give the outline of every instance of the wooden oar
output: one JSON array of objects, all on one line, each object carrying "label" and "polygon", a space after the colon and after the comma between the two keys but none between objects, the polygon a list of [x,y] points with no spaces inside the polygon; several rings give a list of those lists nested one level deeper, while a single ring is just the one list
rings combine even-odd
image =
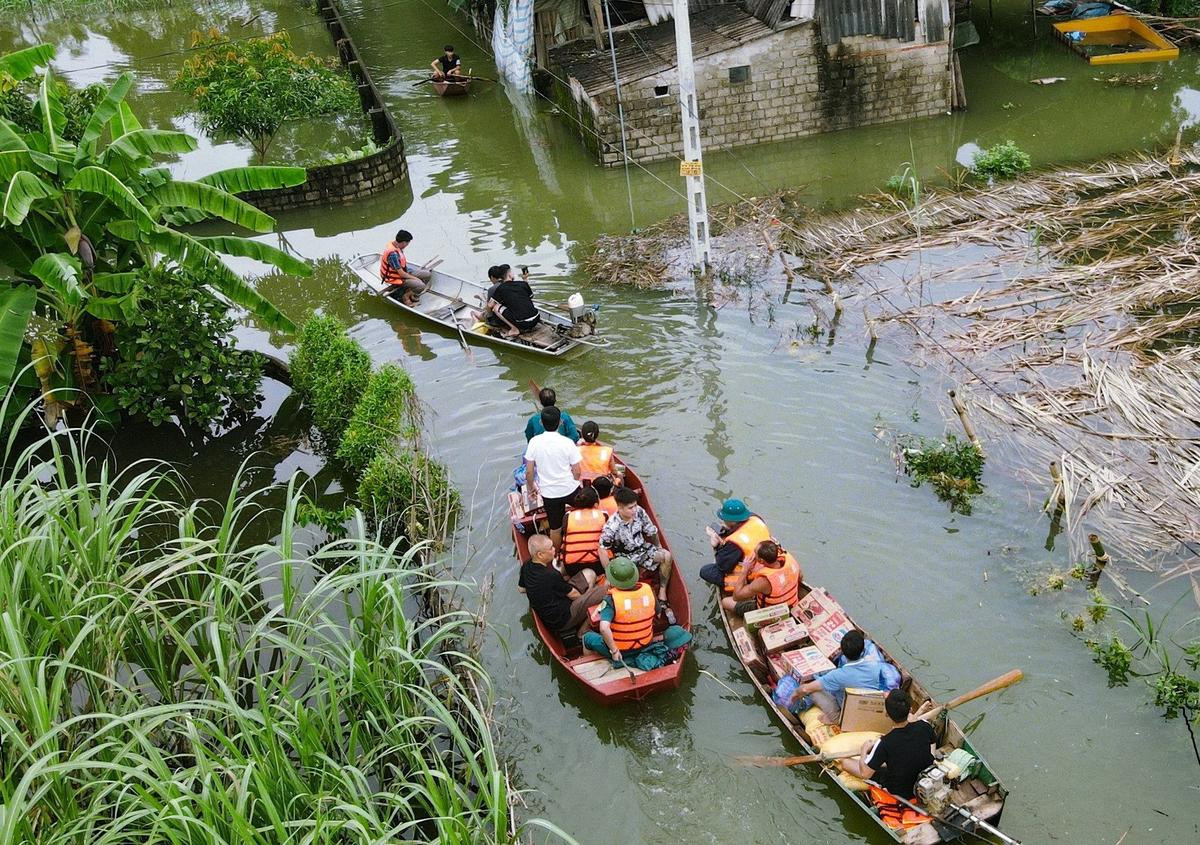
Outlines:
[{"label": "wooden oar", "polygon": [[[1014,685],[1023,679],[1023,671],[1014,669],[983,684],[968,692],[932,709],[920,717],[925,720],[931,720],[945,710],[956,708],[968,702]],[[747,765],[770,766],[784,767],[806,763],[822,762],[823,754],[792,757],[755,757],[753,763],[743,763]],[[841,755],[848,757],[858,756],[857,752]],[[735,758],[740,762],[744,758]]]},{"label": "wooden oar", "polygon": [[739,765],[765,767],[785,767],[813,763],[821,763],[858,756],[859,750],[839,752],[834,754],[816,754],[792,756],[738,755],[734,759]]},{"label": "wooden oar", "polygon": [[480,81],[495,82],[495,79],[485,77],[461,75],[456,75],[452,76],[446,76],[441,78],[431,77],[412,83],[413,87],[428,83],[437,82],[441,82],[451,84],[461,81]]}]

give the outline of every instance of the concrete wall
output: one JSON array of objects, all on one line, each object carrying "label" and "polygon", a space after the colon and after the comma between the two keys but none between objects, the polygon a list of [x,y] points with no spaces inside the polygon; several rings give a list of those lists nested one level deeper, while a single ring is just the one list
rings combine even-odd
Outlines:
[{"label": "concrete wall", "polygon": [[318,0],[318,11],[335,42],[340,59],[355,79],[362,107],[371,122],[374,141],[384,149],[365,157],[346,162],[308,168],[306,182],[293,187],[243,193],[241,198],[270,214],[300,208],[346,204],[384,192],[406,179],[408,172],[403,139],[397,126],[361,59],[356,46],[346,30],[336,0]]},{"label": "concrete wall", "polygon": [[[935,115],[950,110],[949,44],[945,41],[926,45],[921,33],[910,43],[873,36],[847,36],[835,47],[824,46],[816,23],[809,21],[784,28],[760,40],[695,61],[704,147],[711,150],[789,139],[854,127]],[[676,157],[682,154],[676,70],[622,84],[630,158],[646,161]],[[575,84],[566,89],[560,85],[554,95],[561,108],[574,109],[581,122],[596,131],[586,142],[605,165],[619,165],[622,160],[615,91],[605,91],[590,99]],[[750,81],[730,83],[729,68],[749,64]],[[664,97],[655,96],[655,87],[666,85],[668,92]]]}]

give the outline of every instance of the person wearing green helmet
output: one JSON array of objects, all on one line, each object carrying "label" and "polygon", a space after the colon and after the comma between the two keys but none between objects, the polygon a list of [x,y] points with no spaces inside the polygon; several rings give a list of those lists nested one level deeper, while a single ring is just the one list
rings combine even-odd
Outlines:
[{"label": "person wearing green helmet", "polygon": [[656,604],[653,590],[649,584],[638,580],[639,574],[637,565],[627,557],[615,557],[609,562],[605,572],[608,586],[608,594],[600,605],[599,616],[599,633],[591,631],[583,635],[584,648],[597,654],[609,656],[614,663],[620,663],[653,642]]}]

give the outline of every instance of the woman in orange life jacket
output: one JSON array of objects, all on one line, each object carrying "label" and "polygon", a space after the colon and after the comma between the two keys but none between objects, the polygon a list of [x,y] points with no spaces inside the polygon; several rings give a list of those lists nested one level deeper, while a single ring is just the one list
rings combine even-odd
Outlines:
[{"label": "woman in orange life jacket", "polygon": [[583,473],[585,478],[592,478],[602,475],[610,475],[613,471],[613,447],[598,442],[599,430],[598,424],[593,421],[586,421],[580,429],[581,435],[579,446],[583,461]]},{"label": "woman in orange life jacket", "polygon": [[599,606],[599,633],[591,631],[584,634],[582,642],[585,649],[600,655],[608,655],[615,664],[632,656],[653,641],[656,606],[653,591],[649,584],[638,581],[638,566],[626,557],[615,557],[608,564],[605,574],[610,593]]},{"label": "woman in orange life jacket", "polygon": [[432,275],[431,271],[422,267],[410,266],[404,251],[412,240],[412,233],[402,229],[396,233],[395,239],[388,244],[381,255],[379,273],[382,282],[400,289],[402,303],[411,307],[416,304],[421,293],[426,290]]},{"label": "woman in orange life jacket", "polygon": [[778,604],[794,605],[798,598],[798,587],[804,576],[799,563],[788,553],[771,540],[765,540],[756,545],[754,560],[741,569],[731,595],[722,599],[722,606],[740,615],[756,608]]},{"label": "woman in orange life jacket", "polygon": [[714,551],[714,563],[702,566],[699,573],[704,581],[732,592],[739,567],[750,561],[759,542],[770,539],[770,532],[764,521],[750,510],[742,499],[731,498],[726,500],[716,514],[722,523],[720,533],[706,525],[706,532]]},{"label": "woman in orange life jacket", "polygon": [[612,479],[606,475],[602,475],[592,479],[591,487],[596,493],[598,497],[598,507],[606,513],[610,517],[616,513],[618,507],[615,499],[613,495],[614,487]]},{"label": "woman in orange life jacket", "polygon": [[564,574],[569,578],[584,570],[591,569],[597,573],[601,571],[600,548],[600,537],[609,515],[599,508],[597,492],[591,487],[584,486],[576,496],[571,509],[565,516],[564,535],[561,553]]}]

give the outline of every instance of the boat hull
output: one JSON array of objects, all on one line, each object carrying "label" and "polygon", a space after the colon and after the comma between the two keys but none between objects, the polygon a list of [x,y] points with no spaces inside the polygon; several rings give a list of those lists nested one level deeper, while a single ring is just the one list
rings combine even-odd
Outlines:
[{"label": "boat hull", "polygon": [[471,80],[464,80],[460,82],[433,81],[432,85],[434,90],[439,96],[448,97],[464,96],[468,93],[471,84]]}]

